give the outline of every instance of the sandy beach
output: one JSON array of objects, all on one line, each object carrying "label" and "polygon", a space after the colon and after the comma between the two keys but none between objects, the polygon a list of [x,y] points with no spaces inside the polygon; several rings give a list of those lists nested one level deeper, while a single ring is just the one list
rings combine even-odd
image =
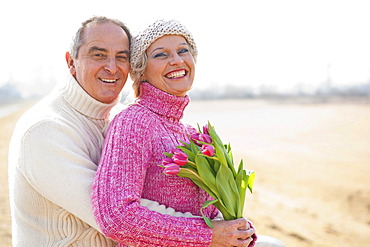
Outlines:
[{"label": "sandy beach", "polygon": [[[186,111],[184,120],[192,124],[205,124],[209,119],[225,143],[230,141],[236,161],[243,159],[247,169],[256,171],[257,175],[253,194],[247,194],[245,216],[252,220],[259,234],[268,235],[281,239],[288,247],[300,247],[313,246],[317,247],[350,246],[362,247],[369,246],[370,238],[370,170],[370,105],[349,103],[305,104],[271,102],[255,100],[229,100],[225,101],[192,101]],[[11,227],[7,181],[7,155],[9,140],[16,121],[29,105],[0,119],[0,211],[0,244],[5,247],[11,246]]]}]

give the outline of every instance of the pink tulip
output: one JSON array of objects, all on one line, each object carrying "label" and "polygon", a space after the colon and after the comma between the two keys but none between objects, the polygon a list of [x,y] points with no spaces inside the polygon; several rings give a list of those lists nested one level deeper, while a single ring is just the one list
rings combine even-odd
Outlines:
[{"label": "pink tulip", "polygon": [[203,126],[203,133],[209,135],[209,130],[208,123],[207,125]]},{"label": "pink tulip", "polygon": [[163,173],[167,175],[176,175],[178,174],[180,170],[180,166],[174,163],[170,163],[166,165],[164,169]]},{"label": "pink tulip", "polygon": [[184,152],[179,149],[176,149],[173,151],[174,155],[172,157],[173,162],[180,166],[185,166],[188,161],[188,157]]},{"label": "pink tulip", "polygon": [[162,165],[165,166],[171,163],[173,163],[173,160],[170,158],[167,157],[162,160]]},{"label": "pink tulip", "polygon": [[212,138],[207,134],[200,134],[200,141],[204,141],[203,142],[211,144],[212,142]]},{"label": "pink tulip", "polygon": [[202,142],[211,144],[212,143],[212,139],[208,134],[196,133],[197,134],[193,134],[189,137],[194,141],[194,143],[199,146],[203,145],[198,142],[199,141],[201,141]]},{"label": "pink tulip", "polygon": [[200,141],[200,136],[199,138],[200,133],[194,133],[196,134],[192,134],[190,137],[193,142],[197,145],[200,146],[201,144],[197,141]]},{"label": "pink tulip", "polygon": [[215,150],[213,146],[209,145],[203,145],[200,150],[201,150],[202,154],[209,156],[213,156],[215,152]]}]

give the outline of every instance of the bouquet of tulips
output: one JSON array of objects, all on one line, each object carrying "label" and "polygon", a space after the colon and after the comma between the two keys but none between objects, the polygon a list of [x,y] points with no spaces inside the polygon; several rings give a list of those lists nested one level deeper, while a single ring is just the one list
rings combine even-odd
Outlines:
[{"label": "bouquet of tulips", "polygon": [[184,145],[178,147],[169,153],[165,152],[166,157],[160,166],[164,168],[163,173],[167,175],[177,175],[181,177],[189,178],[197,185],[208,193],[214,200],[204,202],[201,212],[204,219],[208,226],[212,227],[212,221],[202,213],[203,209],[212,204],[220,210],[225,220],[232,220],[242,217],[246,191],[247,187],[252,192],[255,175],[254,171],[248,171],[243,168],[243,160],[241,160],[237,170],[235,168],[232,154],[230,144],[224,145],[212,125],[208,121],[208,125],[204,126],[202,132],[198,124],[199,132],[190,136],[189,142],[180,142]]}]

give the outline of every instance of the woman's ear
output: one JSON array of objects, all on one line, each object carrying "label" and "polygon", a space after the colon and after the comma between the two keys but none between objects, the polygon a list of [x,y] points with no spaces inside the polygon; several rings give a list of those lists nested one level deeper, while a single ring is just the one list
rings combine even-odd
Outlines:
[{"label": "woman's ear", "polygon": [[71,75],[75,77],[76,73],[75,64],[75,60],[72,55],[68,52],[66,52],[65,57],[67,64],[68,67],[71,74]]},{"label": "woman's ear", "polygon": [[144,82],[142,81],[146,81],[144,73],[142,75],[141,73],[140,80],[138,81]]}]

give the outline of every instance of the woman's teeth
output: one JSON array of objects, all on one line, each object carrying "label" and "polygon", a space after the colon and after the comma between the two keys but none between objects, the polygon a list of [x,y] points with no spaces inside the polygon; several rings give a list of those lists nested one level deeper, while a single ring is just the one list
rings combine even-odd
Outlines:
[{"label": "woman's teeth", "polygon": [[178,71],[172,72],[170,73],[165,76],[167,78],[173,79],[174,78],[178,78],[182,77],[186,75],[186,71],[184,70],[180,70],[182,71]]}]

